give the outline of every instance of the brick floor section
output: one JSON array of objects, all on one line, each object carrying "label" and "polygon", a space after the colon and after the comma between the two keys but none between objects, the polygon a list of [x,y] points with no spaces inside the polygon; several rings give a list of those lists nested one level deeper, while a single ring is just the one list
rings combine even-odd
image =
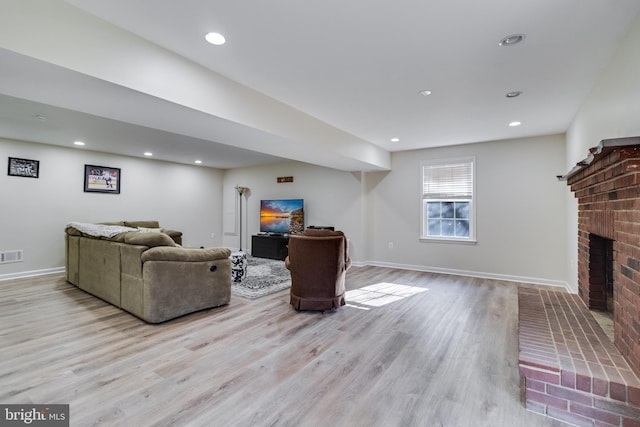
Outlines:
[{"label": "brick floor section", "polygon": [[591,314],[579,296],[561,291],[520,288],[519,293],[519,368],[525,394],[525,405],[527,409],[579,426],[601,426],[640,427],[640,380]]}]

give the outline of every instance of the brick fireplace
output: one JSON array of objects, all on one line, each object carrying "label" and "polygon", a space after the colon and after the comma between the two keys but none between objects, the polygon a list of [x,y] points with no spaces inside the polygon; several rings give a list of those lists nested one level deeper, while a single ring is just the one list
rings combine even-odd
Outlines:
[{"label": "brick fireplace", "polygon": [[612,311],[614,323],[614,343],[636,373],[640,375],[640,137],[605,140],[590,150],[590,156],[581,162],[564,177],[578,201],[578,277],[579,295],[588,307],[592,309]]},{"label": "brick fireplace", "polygon": [[[558,290],[519,288],[519,369],[525,406],[529,410],[579,426],[598,427],[640,427],[640,137],[605,140],[590,150],[589,157],[579,163],[566,175],[558,178],[566,180],[578,201],[578,295]],[[590,310],[610,311],[614,324],[614,343],[604,332]]]}]

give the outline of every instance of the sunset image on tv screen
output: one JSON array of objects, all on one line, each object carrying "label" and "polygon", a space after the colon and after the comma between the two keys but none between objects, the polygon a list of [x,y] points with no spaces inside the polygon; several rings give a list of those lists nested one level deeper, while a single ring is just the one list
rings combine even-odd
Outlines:
[{"label": "sunset image on tv screen", "polygon": [[272,233],[293,233],[302,232],[304,229],[303,199],[290,199],[288,200],[262,200],[260,208],[260,231]]}]

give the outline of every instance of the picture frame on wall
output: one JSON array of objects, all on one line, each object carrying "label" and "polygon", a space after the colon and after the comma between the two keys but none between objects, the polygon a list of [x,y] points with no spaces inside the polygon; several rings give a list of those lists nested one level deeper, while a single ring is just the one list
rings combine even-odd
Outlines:
[{"label": "picture frame on wall", "polygon": [[8,157],[8,175],[13,176],[33,178],[39,178],[39,161],[37,160],[25,159],[12,157]]},{"label": "picture frame on wall", "polygon": [[121,169],[109,167],[92,165],[84,165],[84,192],[92,192],[120,194],[121,174]]}]

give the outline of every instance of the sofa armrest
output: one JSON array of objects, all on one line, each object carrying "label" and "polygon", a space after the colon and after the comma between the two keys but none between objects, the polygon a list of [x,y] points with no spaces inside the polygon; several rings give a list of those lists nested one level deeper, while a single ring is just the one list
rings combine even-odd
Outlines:
[{"label": "sofa armrest", "polygon": [[220,248],[191,249],[176,247],[159,246],[149,249],[143,253],[141,258],[143,262],[150,261],[169,261],[198,262],[229,258],[231,251],[227,248]]}]

